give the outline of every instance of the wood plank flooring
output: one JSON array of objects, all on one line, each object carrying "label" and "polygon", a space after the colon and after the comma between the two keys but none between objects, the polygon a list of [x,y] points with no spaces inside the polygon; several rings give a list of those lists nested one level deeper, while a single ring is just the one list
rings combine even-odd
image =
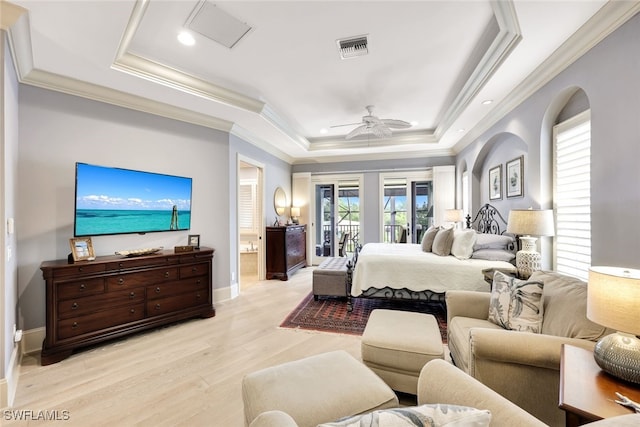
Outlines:
[{"label": "wood plank flooring", "polygon": [[209,319],[196,319],[109,343],[80,352],[56,364],[40,367],[38,354],[23,358],[14,410],[32,411],[35,416],[41,411],[56,411],[61,418],[67,412],[69,419],[65,421],[16,421],[2,413],[2,426],[217,426],[226,427],[243,426],[243,408],[241,394],[241,379],[247,373],[276,364],[327,351],[344,349],[360,360],[360,337],[344,335],[280,329],[278,325],[311,289],[312,267],[300,270],[288,281],[264,281],[246,290],[236,299],[215,304],[216,316]]}]

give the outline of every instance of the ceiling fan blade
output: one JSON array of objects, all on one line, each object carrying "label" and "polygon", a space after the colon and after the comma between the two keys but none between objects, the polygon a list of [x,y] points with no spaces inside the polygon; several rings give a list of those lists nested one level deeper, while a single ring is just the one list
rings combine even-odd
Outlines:
[{"label": "ceiling fan blade", "polygon": [[394,119],[382,119],[381,122],[385,125],[391,128],[398,129],[403,129],[410,128],[412,125],[406,121]]},{"label": "ceiling fan blade", "polygon": [[366,125],[362,125],[352,130],[345,138],[348,140],[360,135],[365,134],[370,132],[370,128]]},{"label": "ceiling fan blade", "polygon": [[363,123],[361,122],[357,122],[359,123],[353,123],[347,124],[335,125],[329,127],[331,128],[341,127],[348,126],[360,125]]},{"label": "ceiling fan blade", "polygon": [[371,133],[377,137],[380,138],[385,138],[391,137],[392,133],[390,129],[387,127],[383,125],[379,125],[371,128]]}]

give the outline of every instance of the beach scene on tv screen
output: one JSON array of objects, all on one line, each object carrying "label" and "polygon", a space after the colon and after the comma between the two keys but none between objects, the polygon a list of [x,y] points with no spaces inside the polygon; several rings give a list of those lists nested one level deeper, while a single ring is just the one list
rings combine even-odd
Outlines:
[{"label": "beach scene on tv screen", "polygon": [[117,234],[190,229],[191,209],[191,178],[181,177],[138,171],[81,164],[76,165],[76,193],[75,236],[92,236],[104,234]]}]

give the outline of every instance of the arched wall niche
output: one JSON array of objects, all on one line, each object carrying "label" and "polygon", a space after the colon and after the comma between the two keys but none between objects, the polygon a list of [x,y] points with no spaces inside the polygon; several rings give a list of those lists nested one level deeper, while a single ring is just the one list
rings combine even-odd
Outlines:
[{"label": "arched wall niche", "polygon": [[[504,216],[508,215],[509,205],[504,193],[505,179],[505,163],[528,152],[528,144],[519,136],[510,132],[501,132],[491,137],[482,147],[473,161],[473,165],[470,172],[471,213],[474,214],[480,207],[486,203],[490,203],[496,207]],[[498,165],[502,165],[502,198],[495,200],[489,200],[489,191],[488,174],[490,169]],[[526,179],[528,163],[525,158],[524,166]]]},{"label": "arched wall niche", "polygon": [[540,200],[541,208],[552,208],[553,202],[553,126],[589,109],[590,103],[588,95],[582,88],[575,86],[571,86],[560,92],[552,101],[545,112],[541,125],[540,156]]}]

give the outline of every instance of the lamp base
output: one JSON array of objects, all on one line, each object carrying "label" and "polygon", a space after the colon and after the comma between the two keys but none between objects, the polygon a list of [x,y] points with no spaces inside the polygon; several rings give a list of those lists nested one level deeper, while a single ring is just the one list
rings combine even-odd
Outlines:
[{"label": "lamp base", "polygon": [[618,332],[606,336],[599,340],[594,349],[594,358],[599,367],[604,371],[616,377],[636,384],[640,384],[640,340],[632,335]]}]

